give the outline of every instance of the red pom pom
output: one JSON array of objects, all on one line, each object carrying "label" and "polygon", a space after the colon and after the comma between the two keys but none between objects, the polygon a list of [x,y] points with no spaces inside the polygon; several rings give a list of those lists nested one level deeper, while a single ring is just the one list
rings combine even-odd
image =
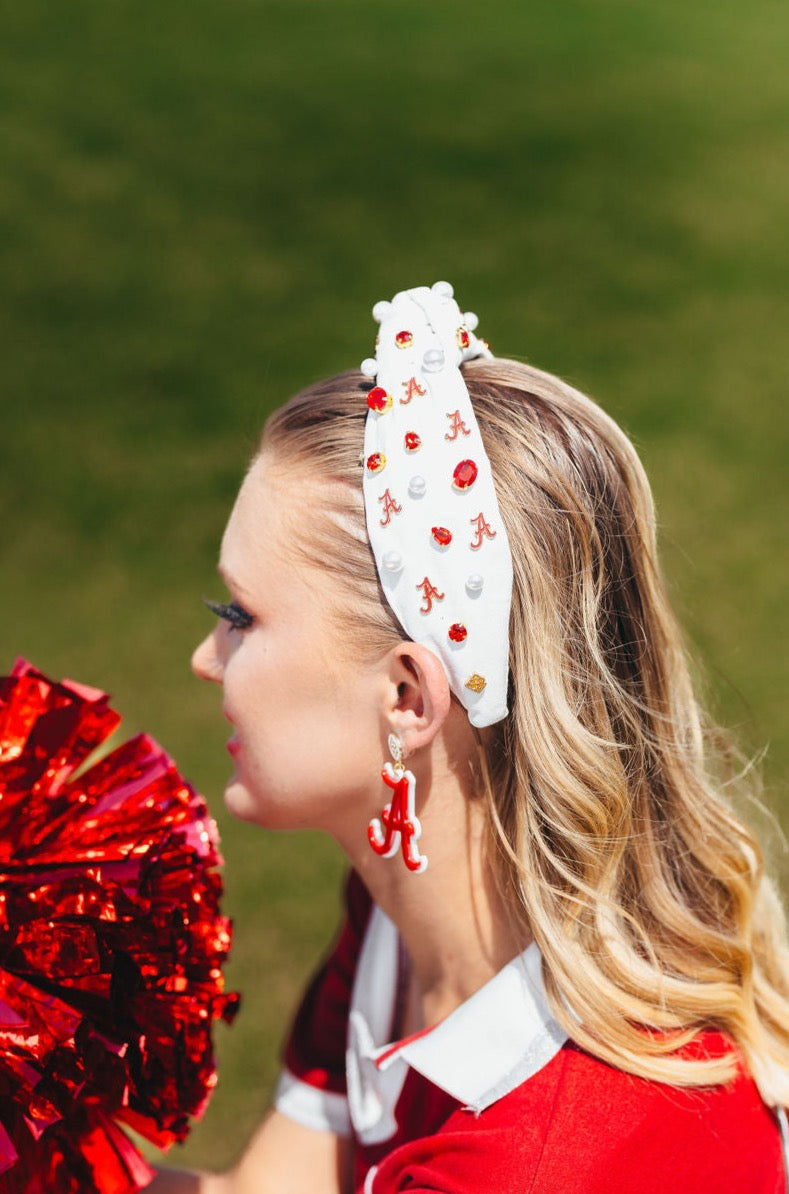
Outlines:
[{"label": "red pom pom", "polygon": [[149,1181],[153,1172],[114,1121],[124,1122],[162,1148],[187,1136],[190,1117],[201,1114],[216,1079],[211,1034],[214,1019],[232,1020],[239,998],[223,991],[222,966],[230,948],[230,924],[219,912],[218,834],[202,798],[186,783],[164,751],[144,734],[127,742],[88,769],[80,769],[93,751],[120,722],[104,693],[67,681],[57,684],[21,661],[11,676],[0,679],[0,1182],[4,1191],[127,1194]]}]

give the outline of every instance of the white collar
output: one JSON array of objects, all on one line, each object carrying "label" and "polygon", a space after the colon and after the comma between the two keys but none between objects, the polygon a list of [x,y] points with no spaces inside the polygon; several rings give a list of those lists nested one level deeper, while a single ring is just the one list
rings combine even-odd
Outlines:
[{"label": "white collar", "polygon": [[[541,975],[541,953],[533,943],[433,1029],[394,1045],[388,1042],[397,988],[398,934],[393,922],[375,905],[368,926],[359,961],[352,1000],[348,1066],[360,1080],[348,1082],[352,1117],[359,1127],[356,1112],[369,1130],[370,1083],[378,1087],[374,1102],[395,1103],[409,1066],[470,1110],[479,1113],[528,1079],[552,1059],[568,1038],[551,1014]],[[395,1107],[381,1107],[388,1121]]]}]

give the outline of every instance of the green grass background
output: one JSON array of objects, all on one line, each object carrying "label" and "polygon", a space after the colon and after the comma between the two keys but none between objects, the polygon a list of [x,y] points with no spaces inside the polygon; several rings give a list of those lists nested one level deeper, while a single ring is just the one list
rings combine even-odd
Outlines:
[{"label": "green grass background", "polygon": [[715,709],[752,753],[766,744],[766,800],[789,824],[786,631],[787,400],[789,288],[788,7],[772,0],[533,0],[366,0],[69,0],[68,5],[32,1],[5,8],[0,19],[0,483],[3,665],[22,652],[44,669],[111,689],[130,733],[143,727],[160,739],[209,798],[225,834],[227,907],[238,926],[230,980],[244,990],[246,1004],[233,1031],[218,1030],[222,1075],[212,1107],[182,1156],[192,1164],[225,1164],[234,1156],[267,1103],[281,1034],[297,991],[336,919],[340,861],[328,841],[310,835],[276,837],[231,823],[222,813],[221,793],[228,768],[217,693],[190,678],[189,651],[211,622],[199,598],[220,592],[213,570],[224,519],[265,414],[298,386],[359,361],[372,345],[371,304],[405,286],[448,277],[499,353],[526,357],[591,392],[633,435],[655,484],[666,572]]}]

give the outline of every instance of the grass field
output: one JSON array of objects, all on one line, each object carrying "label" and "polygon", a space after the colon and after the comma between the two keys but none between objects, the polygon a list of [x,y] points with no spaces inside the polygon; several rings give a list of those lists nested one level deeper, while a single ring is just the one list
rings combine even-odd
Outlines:
[{"label": "grass field", "polygon": [[235,1154],[267,1102],[283,1027],[299,986],[334,924],[341,860],[322,838],[255,834],[222,816],[221,795],[227,762],[217,696],[189,677],[188,654],[211,622],[199,599],[220,592],[213,571],[224,518],[266,412],[303,383],[357,363],[372,347],[371,304],[406,285],[449,277],[499,354],[525,357],[591,392],[633,435],[654,481],[667,575],[715,710],[752,753],[766,745],[766,798],[789,826],[789,677],[786,654],[789,324],[789,75],[786,66],[789,8],[772,0],[699,0],[437,1],[281,0],[72,0],[67,6],[32,2],[6,8],[0,20],[0,234],[2,660],[23,652],[45,669],[111,689],[130,733],[144,727],[164,743],[213,804],[225,835],[227,905],[238,926],[231,980],[245,991],[245,1008],[231,1034],[219,1031],[223,1073],[213,1105],[183,1155],[193,1163],[224,1164]]}]

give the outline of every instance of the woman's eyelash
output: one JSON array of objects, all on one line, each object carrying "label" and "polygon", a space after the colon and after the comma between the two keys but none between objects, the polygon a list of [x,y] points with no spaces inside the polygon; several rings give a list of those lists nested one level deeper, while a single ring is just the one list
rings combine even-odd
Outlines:
[{"label": "woman's eyelash", "polygon": [[204,603],[216,616],[225,621],[234,629],[243,630],[249,628],[254,620],[252,615],[236,602],[224,603],[215,602],[204,598]]}]

